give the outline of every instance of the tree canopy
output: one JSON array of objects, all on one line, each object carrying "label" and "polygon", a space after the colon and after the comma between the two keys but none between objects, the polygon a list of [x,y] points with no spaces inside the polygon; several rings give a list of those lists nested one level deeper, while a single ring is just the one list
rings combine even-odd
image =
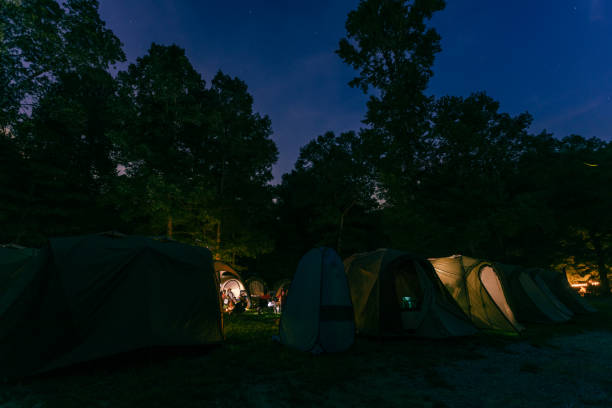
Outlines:
[{"label": "tree canopy", "polygon": [[581,263],[599,274],[603,293],[610,293],[606,277],[612,263],[612,193],[612,143],[597,138],[531,133],[532,116],[527,112],[513,115],[500,110],[500,103],[481,90],[467,96],[429,95],[428,88],[441,40],[430,19],[445,8],[444,0],[362,0],[346,17],[346,36],[338,42],[337,56],[356,71],[348,85],[369,95],[362,129],[323,133],[303,146],[293,169],[283,175],[280,185],[272,185],[272,167],[279,157],[269,116],[254,110],[254,100],[245,81],[220,71],[206,81],[179,45],[154,44],[123,71],[114,66],[126,59],[121,42],[100,17],[97,0],[0,0],[0,224],[0,241],[37,246],[49,237],[114,230],[145,235],[165,235],[177,240],[210,248],[216,256],[271,279],[290,276],[299,258],[312,246],[334,246],[342,256],[387,246],[438,257],[458,253],[505,262],[546,267]]}]

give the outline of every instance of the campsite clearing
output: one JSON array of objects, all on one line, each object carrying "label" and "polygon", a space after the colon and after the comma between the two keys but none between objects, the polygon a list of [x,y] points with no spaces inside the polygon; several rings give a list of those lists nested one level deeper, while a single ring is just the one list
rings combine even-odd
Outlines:
[{"label": "campsite clearing", "polygon": [[579,317],[567,323],[531,326],[520,336],[498,336],[482,334],[469,337],[437,340],[409,339],[384,341],[359,338],[348,353],[315,356],[286,348],[270,340],[277,332],[277,316],[270,314],[259,316],[250,313],[226,317],[226,343],[222,346],[199,351],[175,350],[171,353],[155,351],[80,366],[47,376],[0,385],[0,407],[127,407],[142,406],[221,407],[230,406],[285,407],[318,405],[324,407],[350,406],[425,407],[612,407],[612,383],[608,377],[612,366],[612,299],[596,299],[592,303],[599,309],[598,313]]}]

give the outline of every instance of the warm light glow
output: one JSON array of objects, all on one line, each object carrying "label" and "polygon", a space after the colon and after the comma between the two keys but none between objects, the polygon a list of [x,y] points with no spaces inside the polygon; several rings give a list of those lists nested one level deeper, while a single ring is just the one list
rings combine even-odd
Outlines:
[{"label": "warm light glow", "polygon": [[576,284],[571,284],[572,287],[584,287],[588,286],[588,283],[574,283]]},{"label": "warm light glow", "polygon": [[589,284],[593,286],[597,286],[600,285],[600,282],[596,281],[589,281]]}]

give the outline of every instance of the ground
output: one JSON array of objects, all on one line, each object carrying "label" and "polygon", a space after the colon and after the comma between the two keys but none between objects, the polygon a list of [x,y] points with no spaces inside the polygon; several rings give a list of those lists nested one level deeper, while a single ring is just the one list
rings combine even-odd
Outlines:
[{"label": "ground", "polygon": [[387,341],[359,338],[350,352],[334,355],[313,355],[290,350],[270,340],[278,331],[275,315],[246,314],[226,318],[226,342],[221,346],[203,350],[152,351],[81,366],[42,377],[0,384],[0,408],[35,407],[236,407],[352,406],[419,407],[612,407],[612,300],[596,300],[592,302],[600,311],[565,324],[530,326],[524,335],[515,337],[481,334],[467,338],[439,340],[409,339]]}]

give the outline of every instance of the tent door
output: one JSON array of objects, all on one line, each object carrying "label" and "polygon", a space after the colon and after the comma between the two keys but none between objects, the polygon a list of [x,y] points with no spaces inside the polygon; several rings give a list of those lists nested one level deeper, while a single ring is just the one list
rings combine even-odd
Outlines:
[{"label": "tent door", "polygon": [[221,290],[223,291],[224,290],[231,291],[234,297],[237,299],[240,297],[241,289],[242,291],[242,286],[238,280],[234,279],[230,279],[223,283],[222,286]]},{"label": "tent door", "polygon": [[510,323],[514,325],[515,321],[514,315],[508,303],[499,278],[493,268],[489,266],[482,267],[480,274],[480,279],[484,287],[499,309]]},{"label": "tent door", "polygon": [[430,302],[429,299],[431,291],[426,280],[423,273],[418,265],[411,263],[411,265],[406,265],[395,272],[395,287],[397,299],[399,305],[402,329],[408,331],[417,329],[421,324],[423,320]]}]

